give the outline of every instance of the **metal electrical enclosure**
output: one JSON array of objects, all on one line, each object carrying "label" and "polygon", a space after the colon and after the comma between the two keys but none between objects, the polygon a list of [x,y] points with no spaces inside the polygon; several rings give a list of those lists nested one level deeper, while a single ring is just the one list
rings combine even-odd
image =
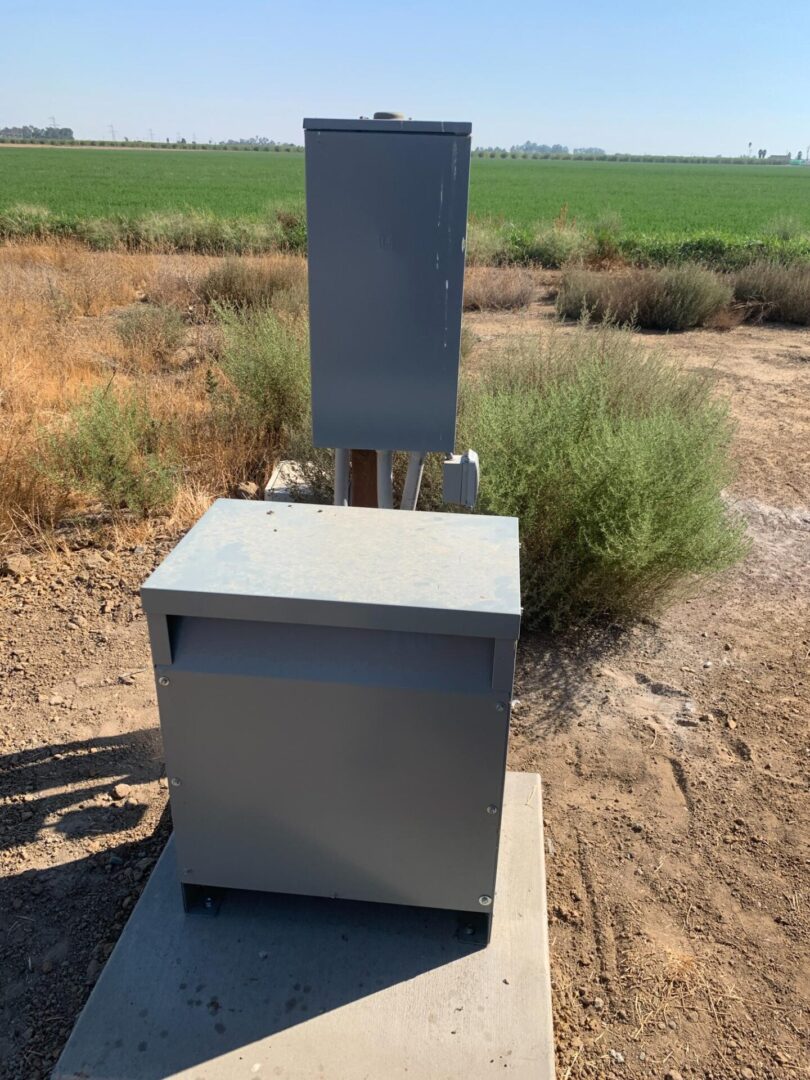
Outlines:
[{"label": "metal electrical enclosure", "polygon": [[520,618],[517,523],[514,519],[307,505],[218,500],[152,575],[141,591],[151,639],[181,881],[187,885],[223,886],[490,913],[495,881],[515,650]]},{"label": "metal electrical enclosure", "polygon": [[384,120],[305,119],[305,137],[313,435],[315,446],[367,449],[454,452],[470,154],[470,124]]}]

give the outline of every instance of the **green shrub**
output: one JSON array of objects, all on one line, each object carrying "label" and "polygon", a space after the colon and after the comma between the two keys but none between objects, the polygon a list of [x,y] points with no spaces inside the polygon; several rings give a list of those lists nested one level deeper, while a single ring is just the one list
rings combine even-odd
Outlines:
[{"label": "green shrub", "polygon": [[182,316],[174,307],[145,304],[125,310],[117,319],[115,330],[125,349],[132,365],[141,368],[158,367],[164,364],[183,343],[186,331]]},{"label": "green shrub", "polygon": [[278,245],[279,250],[286,252],[305,255],[307,250],[307,238],[306,217],[302,210],[279,210],[275,216],[280,229],[280,233]]},{"label": "green shrub", "polygon": [[728,519],[720,493],[729,480],[730,425],[725,407],[714,399],[707,379],[671,366],[626,332],[605,327],[595,333],[582,328],[573,335],[557,334],[516,344],[481,367],[479,375],[464,382],[458,444],[475,447],[481,458],[480,511],[520,518],[525,626],[560,625],[604,614],[632,617],[660,604],[671,591],[694,577],[723,569],[739,558],[744,549],[742,527]]},{"label": "green shrub", "polygon": [[54,227],[54,218],[47,208],[39,206],[19,204],[0,211],[0,239],[20,240],[35,239],[43,239],[51,235]]},{"label": "green shrub", "polygon": [[555,225],[535,232],[532,241],[531,254],[533,263],[548,269],[557,269],[574,260],[589,258],[590,252],[587,237],[575,227]]},{"label": "green shrub", "polygon": [[283,292],[306,292],[306,268],[303,260],[276,257],[273,261],[249,262],[243,259],[228,259],[211,269],[200,281],[198,289],[201,300],[209,307],[217,304],[238,309],[268,306]]},{"label": "green shrub", "polygon": [[68,491],[78,492],[101,501],[112,511],[126,509],[143,514],[161,509],[169,503],[175,491],[175,473],[160,444],[160,428],[143,399],[132,395],[118,398],[109,386],[105,389],[95,389],[71,411],[65,429],[44,437],[43,468],[47,475]]},{"label": "green shrub", "polygon": [[228,308],[220,311],[225,340],[220,365],[225,381],[215,394],[222,418],[229,427],[235,426],[257,443],[281,452],[308,427],[310,394],[309,362],[306,320],[299,318],[279,315],[267,309],[262,308],[241,312]]},{"label": "green shrub", "polygon": [[602,262],[614,262],[620,257],[620,240],[622,232],[622,225],[619,215],[611,212],[606,212],[595,221],[590,230],[590,257],[593,261]]},{"label": "green shrub", "polygon": [[759,262],[738,272],[734,278],[734,295],[737,300],[748,305],[750,315],[768,320],[804,325],[810,325],[810,266],[790,266],[769,262]]},{"label": "green shrub", "polygon": [[480,265],[489,266],[500,265],[508,262],[506,255],[506,242],[503,228],[495,222],[486,220],[471,220],[468,225],[466,244],[466,258],[469,266],[476,266]]},{"label": "green shrub", "polygon": [[632,269],[608,273],[573,267],[563,275],[556,303],[558,313],[562,318],[577,319],[582,317],[651,329],[680,331],[705,324],[731,303],[732,291],[729,283],[711,271],[693,264],[656,269]]},{"label": "green shrub", "polygon": [[710,268],[729,271],[766,259],[788,264],[810,262],[810,236],[800,235],[784,238],[771,233],[760,236],[742,236],[713,233],[702,233],[688,236],[677,234],[669,236],[634,234],[622,237],[619,242],[620,251],[625,260],[636,265],[677,265],[686,262],[694,262]]},{"label": "green shrub", "polygon": [[103,219],[90,219],[77,223],[77,237],[93,250],[100,251],[116,250],[125,244],[127,226],[125,221],[107,218]]},{"label": "green shrub", "polygon": [[504,228],[503,236],[504,242],[499,261],[504,264],[530,265],[534,260],[534,230],[529,226],[510,224]]},{"label": "green shrub", "polygon": [[805,232],[804,226],[795,216],[788,214],[780,214],[770,222],[764,231],[766,236],[774,237],[777,241],[786,242],[792,241],[802,236]]}]

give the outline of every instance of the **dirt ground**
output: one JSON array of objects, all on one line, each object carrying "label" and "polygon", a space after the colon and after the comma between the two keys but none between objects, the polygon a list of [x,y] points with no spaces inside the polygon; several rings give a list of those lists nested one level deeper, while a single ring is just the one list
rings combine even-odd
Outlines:
[{"label": "dirt ground", "polygon": [[[580,1077],[758,1078],[810,1076],[810,969],[808,664],[810,648],[810,332],[746,325],[723,334],[703,330],[654,341],[692,366],[711,367],[740,424],[737,447],[740,473],[730,497],[748,522],[753,546],[745,563],[661,615],[631,628],[608,627],[570,641],[526,635],[520,645],[510,767],[543,773],[558,1080]],[[98,534],[73,530],[63,533],[0,576],[0,1056],[3,1080],[33,1080],[47,1075],[163,845],[169,825],[153,682],[138,587],[177,539],[159,532]],[[548,325],[548,306],[540,303],[522,315],[474,315],[468,323],[481,338]]]}]

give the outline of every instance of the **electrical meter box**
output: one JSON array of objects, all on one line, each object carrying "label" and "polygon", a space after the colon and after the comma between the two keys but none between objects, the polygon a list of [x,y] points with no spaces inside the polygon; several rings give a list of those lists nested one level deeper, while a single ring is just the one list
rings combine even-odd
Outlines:
[{"label": "electrical meter box", "polygon": [[147,580],[142,591],[151,641],[180,876],[184,886],[228,887],[492,913],[515,653],[520,616],[517,521],[509,518],[308,505],[218,500]]},{"label": "electrical meter box", "polygon": [[471,137],[470,123],[370,120],[305,119],[305,145],[313,437],[315,446],[377,450],[454,451]]}]

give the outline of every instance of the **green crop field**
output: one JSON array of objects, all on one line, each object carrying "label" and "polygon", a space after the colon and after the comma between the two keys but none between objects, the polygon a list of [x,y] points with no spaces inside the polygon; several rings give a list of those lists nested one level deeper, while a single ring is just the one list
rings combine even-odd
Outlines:
[{"label": "green crop field", "polygon": [[[778,218],[792,217],[799,227],[810,232],[810,168],[762,166],[635,163],[472,158],[471,211],[474,218],[492,217],[521,225],[555,220],[565,206],[568,220],[588,225],[610,215],[617,216],[625,233],[684,235],[715,231],[734,236],[749,236],[764,231]],[[138,217],[150,213],[201,211],[225,219],[260,220],[276,209],[302,205],[304,164],[301,153],[262,153],[243,151],[171,151],[0,147],[0,212],[21,204],[43,207],[64,218]]]}]

